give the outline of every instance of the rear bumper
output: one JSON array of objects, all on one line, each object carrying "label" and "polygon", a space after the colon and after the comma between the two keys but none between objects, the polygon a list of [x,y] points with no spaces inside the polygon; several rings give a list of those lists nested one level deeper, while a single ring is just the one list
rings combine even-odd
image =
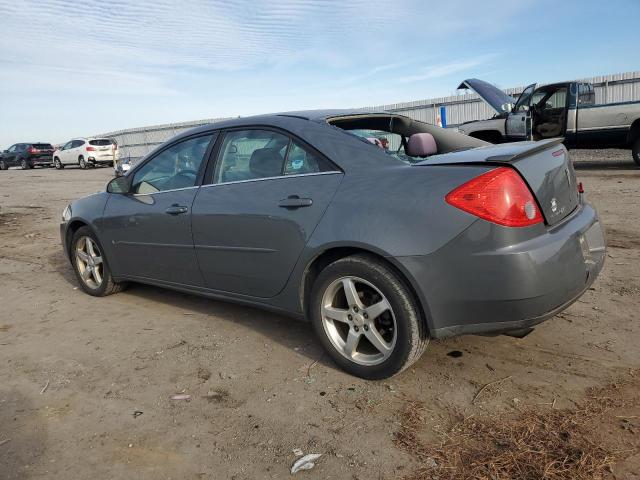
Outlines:
[{"label": "rear bumper", "polygon": [[111,165],[113,164],[115,160],[113,156],[106,158],[108,157],[97,157],[91,156],[87,158],[87,161],[92,164],[99,165]]},{"label": "rear bumper", "polygon": [[53,157],[51,156],[47,156],[43,157],[31,157],[27,160],[33,165],[51,165],[53,162]]},{"label": "rear bumper", "polygon": [[552,317],[576,301],[595,280],[602,268],[605,256],[605,237],[595,209],[585,202],[566,219],[552,228],[537,226],[538,232],[527,229],[508,229],[479,220],[440,250],[429,255],[416,257],[400,257],[395,259],[410,277],[423,303],[432,337],[439,338],[465,334],[499,333],[531,327]]}]

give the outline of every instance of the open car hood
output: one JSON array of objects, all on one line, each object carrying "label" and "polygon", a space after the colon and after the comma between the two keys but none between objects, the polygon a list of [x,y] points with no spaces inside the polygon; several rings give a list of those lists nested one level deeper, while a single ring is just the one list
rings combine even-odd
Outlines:
[{"label": "open car hood", "polygon": [[507,113],[509,111],[506,107],[507,104],[515,105],[516,101],[515,99],[490,83],[477,79],[466,79],[456,88],[461,89],[470,89],[476,93],[499,114]]}]

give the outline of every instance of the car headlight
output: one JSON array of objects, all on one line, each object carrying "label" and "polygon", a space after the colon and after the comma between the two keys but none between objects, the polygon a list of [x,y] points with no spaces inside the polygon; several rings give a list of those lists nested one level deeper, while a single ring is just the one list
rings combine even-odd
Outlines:
[{"label": "car headlight", "polygon": [[63,211],[62,216],[62,220],[65,221],[65,222],[70,220],[71,216],[71,206],[69,205],[67,205]]}]

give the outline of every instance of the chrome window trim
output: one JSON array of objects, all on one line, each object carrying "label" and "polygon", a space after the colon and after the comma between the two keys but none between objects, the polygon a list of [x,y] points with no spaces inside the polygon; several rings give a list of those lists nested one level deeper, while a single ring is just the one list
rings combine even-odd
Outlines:
[{"label": "chrome window trim", "polygon": [[134,193],[131,195],[136,196],[147,196],[160,194],[164,193],[180,191],[199,188],[199,185],[194,185],[196,186],[178,188],[176,189],[163,190],[155,192],[149,193]]},{"label": "chrome window trim", "polygon": [[218,186],[234,184],[246,183],[263,181],[268,180],[281,179],[302,177],[311,176],[331,175],[344,173],[340,171],[329,171],[325,172],[319,172],[300,174],[283,175],[268,177],[259,178],[216,183],[204,184],[200,187],[203,188]]}]

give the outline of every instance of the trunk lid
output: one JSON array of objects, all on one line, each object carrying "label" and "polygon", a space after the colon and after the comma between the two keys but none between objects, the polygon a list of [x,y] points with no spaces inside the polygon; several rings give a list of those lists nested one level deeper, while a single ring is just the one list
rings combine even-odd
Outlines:
[{"label": "trunk lid", "polygon": [[499,166],[506,165],[511,166],[516,169],[528,185],[537,201],[548,225],[556,224],[573,212],[579,203],[578,187],[574,169],[567,150],[562,143],[562,138],[532,142],[521,142],[484,147],[434,156],[429,159],[413,165],[418,166],[467,164],[486,164]]},{"label": "trunk lid", "polygon": [[499,114],[509,113],[510,109],[507,105],[515,105],[516,101],[515,99],[493,85],[485,81],[473,78],[464,80],[458,87],[458,89],[470,89],[476,93]]}]

